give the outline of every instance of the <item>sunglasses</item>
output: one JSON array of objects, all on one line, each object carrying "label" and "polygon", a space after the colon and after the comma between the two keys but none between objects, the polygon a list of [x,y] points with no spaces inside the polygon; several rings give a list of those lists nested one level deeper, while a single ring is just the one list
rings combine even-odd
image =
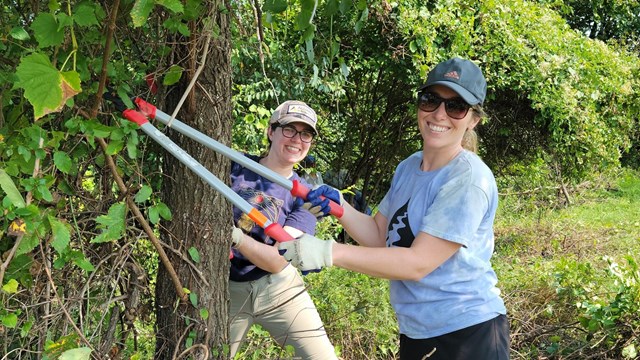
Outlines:
[{"label": "sunglasses", "polygon": [[419,93],[418,104],[419,109],[426,112],[433,112],[438,109],[441,103],[445,103],[445,111],[448,116],[454,119],[463,119],[467,114],[472,105],[468,104],[461,98],[444,99],[434,93],[428,92],[424,92],[420,94]]}]

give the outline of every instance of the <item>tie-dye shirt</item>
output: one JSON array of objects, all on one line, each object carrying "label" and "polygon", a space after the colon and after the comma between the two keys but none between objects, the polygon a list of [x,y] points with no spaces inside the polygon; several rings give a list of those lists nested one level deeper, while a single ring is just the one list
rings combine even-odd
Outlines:
[{"label": "tie-dye shirt", "polygon": [[388,219],[387,247],[410,247],[418,232],[424,232],[436,237],[461,244],[461,248],[450,258],[431,273],[419,281],[391,281],[390,288],[391,301],[398,319],[401,333],[413,339],[425,339],[445,334],[484,322],[507,312],[496,285],[497,278],[490,261],[494,248],[493,224],[498,203],[497,187],[493,174],[477,155],[465,150],[444,167],[433,171],[421,171],[422,152],[418,152],[401,162],[397,168],[390,188],[379,206],[379,212]]},{"label": "tie-dye shirt", "polygon": [[[230,173],[231,189],[257,209],[272,222],[276,222],[283,226],[290,226],[309,234],[314,235],[317,218],[305,209],[294,205],[294,198],[290,191],[275,183],[238,164],[233,161]],[[249,261],[237,250],[233,249],[234,256],[231,260],[230,273],[230,280],[241,282],[258,279],[270,273],[259,268]],[[274,240],[265,235],[264,230],[238,209],[234,205],[233,212],[235,225],[243,230],[256,240],[271,245],[275,244]],[[309,185],[294,172],[290,180],[297,180],[305,186]],[[260,158],[252,155],[245,155],[258,163]]]}]

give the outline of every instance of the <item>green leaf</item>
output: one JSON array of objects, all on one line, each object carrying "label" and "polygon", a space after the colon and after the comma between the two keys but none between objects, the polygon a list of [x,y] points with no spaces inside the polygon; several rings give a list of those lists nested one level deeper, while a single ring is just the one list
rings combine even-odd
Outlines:
[{"label": "green leaf", "polygon": [[98,236],[91,240],[92,243],[100,243],[112,241],[120,239],[124,235],[126,222],[125,223],[126,207],[125,203],[116,203],[110,207],[107,215],[97,216],[96,221],[98,224],[97,228],[104,230]]},{"label": "green leaf", "polygon": [[17,69],[16,74],[19,79],[15,86],[25,89],[25,96],[34,108],[34,116],[36,120],[49,113],[59,111],[64,105],[67,100],[81,91],[80,85],[79,74],[73,71],[61,73],[54,67],[46,56],[40,53],[34,53],[22,59]]},{"label": "green leaf", "polygon": [[198,297],[196,293],[193,292],[189,294],[189,299],[193,306],[196,307],[197,307],[198,303]]},{"label": "green leaf", "polygon": [[21,337],[26,337],[33,326],[34,322],[32,321],[26,321],[22,327],[21,332]]},{"label": "green leaf", "polygon": [[198,251],[195,247],[191,247],[188,251],[190,255],[194,262],[199,263],[200,261],[200,255]]},{"label": "green leaf", "polygon": [[99,23],[96,17],[94,4],[91,3],[83,2],[76,8],[73,15],[73,19],[75,23],[82,27],[94,25],[98,25]]},{"label": "green leaf", "polygon": [[59,151],[55,151],[53,157],[55,166],[62,172],[68,175],[70,171],[72,166],[72,162],[71,157],[64,152]]},{"label": "green leaf", "polygon": [[91,263],[90,261],[83,257],[79,258],[81,257],[76,258],[74,257],[72,262],[82,269],[88,272],[91,272],[95,270],[95,268]]},{"label": "green leaf", "polygon": [[62,353],[58,359],[59,360],[90,360],[90,356],[92,351],[90,348],[86,347],[82,347],[80,348],[79,348],[68,350]]},{"label": "green leaf", "polygon": [[34,31],[34,36],[38,42],[40,48],[61,45],[64,39],[64,32],[60,29],[55,16],[49,13],[39,13],[31,25],[31,29]]},{"label": "green leaf", "polygon": [[201,308],[200,311],[200,315],[203,320],[207,320],[209,316],[209,313],[207,309],[203,308]]},{"label": "green leaf", "polygon": [[17,293],[19,284],[16,280],[12,278],[13,279],[9,279],[6,284],[2,286],[2,290],[6,292],[6,293],[13,294]]},{"label": "green leaf", "polygon": [[10,313],[2,317],[2,324],[8,328],[15,328],[17,325],[17,319],[18,321],[17,315],[13,313]]},{"label": "green leaf", "polygon": [[181,77],[183,72],[183,68],[177,65],[172,65],[163,79],[163,85],[169,86],[174,84],[178,82],[179,81]]},{"label": "green leaf", "polygon": [[184,8],[182,3],[178,0],[156,0],[156,4],[160,5],[166,8],[175,13],[182,13],[184,12]]},{"label": "green leaf", "polygon": [[314,17],[317,5],[317,0],[301,0],[301,10],[296,19],[296,30],[304,30],[311,25],[312,21]]},{"label": "green leaf", "polygon": [[137,203],[142,203],[149,199],[153,191],[151,187],[144,184],[136,194],[133,200]]},{"label": "green leaf", "polygon": [[149,207],[148,217],[149,215],[149,220],[152,224],[156,224],[159,222],[160,218],[160,217],[157,205],[156,205]]},{"label": "green leaf", "polygon": [[13,205],[19,208],[25,208],[26,204],[21,194],[18,190],[10,176],[6,173],[4,169],[0,169],[0,186],[7,196]]},{"label": "green leaf", "polygon": [[15,39],[20,41],[24,40],[28,40],[30,37],[26,30],[23,29],[25,28],[19,27],[13,27],[10,32],[10,36]]},{"label": "green leaf", "polygon": [[49,215],[48,219],[51,227],[53,238],[51,243],[55,250],[59,253],[63,253],[66,248],[67,250],[70,240],[70,233],[67,225],[66,225],[56,218]]},{"label": "green leaf", "polygon": [[164,219],[166,220],[170,220],[172,219],[172,215],[170,210],[167,205],[161,202],[162,203],[157,204],[158,211],[160,216]]},{"label": "green leaf", "polygon": [[120,140],[113,140],[108,143],[106,151],[108,155],[114,155],[116,154],[122,150],[124,146],[124,142]]},{"label": "green leaf", "polygon": [[150,14],[153,9],[155,4],[154,4],[153,0],[136,0],[130,14],[134,25],[134,27],[139,27],[145,24]]},{"label": "green leaf", "polygon": [[40,196],[40,198],[48,202],[52,202],[53,201],[53,197],[47,185],[45,184],[40,184],[36,187],[36,191]]},{"label": "green leaf", "polygon": [[286,0],[266,0],[263,6],[263,11],[265,12],[269,12],[275,14],[281,13],[285,11],[287,9],[288,5]]}]

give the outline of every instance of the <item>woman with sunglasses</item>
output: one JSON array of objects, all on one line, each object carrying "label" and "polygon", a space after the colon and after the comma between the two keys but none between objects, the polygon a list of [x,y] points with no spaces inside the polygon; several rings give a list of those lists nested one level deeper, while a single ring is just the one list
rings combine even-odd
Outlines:
[{"label": "woman with sunglasses", "polygon": [[[399,322],[400,340],[400,359],[447,359],[500,360],[509,358],[509,327],[504,303],[496,286],[497,278],[490,262],[494,248],[493,224],[498,203],[497,186],[492,172],[475,153],[476,141],[474,129],[485,115],[482,107],[486,93],[486,81],[480,69],[471,61],[454,58],[437,65],[428,75],[425,85],[419,88],[417,116],[418,125],[423,141],[422,150],[408,157],[397,168],[389,190],[381,202],[377,213],[373,217],[360,213],[344,202],[344,214],[340,221],[347,232],[360,246],[341,244],[304,235],[294,241],[279,245],[286,258],[305,271],[333,265],[390,280],[390,299]],[[327,200],[320,200],[321,195],[342,203],[339,192],[325,185],[308,194],[306,205],[320,217],[328,214]]]},{"label": "woman with sunglasses", "polygon": [[[263,230],[238,209],[234,207],[233,211],[235,227],[232,235],[233,257],[230,261],[230,356],[234,357],[252,324],[260,324],[283,347],[290,345],[294,348],[297,359],[337,359],[334,349],[328,338],[316,308],[305,288],[303,281],[296,268],[289,264],[279,253],[274,240],[265,235]],[[269,146],[268,153],[263,157],[247,155],[249,157],[290,180],[296,180],[308,186],[294,171],[294,165],[304,159],[317,132],[316,128],[317,116],[313,109],[301,101],[287,101],[277,107],[271,117],[267,131]],[[236,163],[231,164],[231,188],[273,222],[277,222],[295,238],[304,232],[314,234],[317,218],[297,203],[288,190]]]}]

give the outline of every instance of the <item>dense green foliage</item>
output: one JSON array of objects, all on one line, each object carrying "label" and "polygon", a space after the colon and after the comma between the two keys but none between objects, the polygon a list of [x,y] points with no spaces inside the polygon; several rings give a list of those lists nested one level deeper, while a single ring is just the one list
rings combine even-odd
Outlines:
[{"label": "dense green foliage", "polygon": [[[639,63],[637,56],[637,2],[522,1],[518,0],[468,1],[293,1],[271,0],[256,8],[256,2],[232,2],[227,9],[233,16],[234,147],[255,153],[265,149],[264,131],[271,111],[282,101],[293,97],[310,103],[320,115],[321,138],[312,148],[323,172],[347,172],[343,187],[357,186],[373,204],[383,196],[396,163],[420,147],[414,107],[415,90],[435,63],[452,56],[470,57],[484,69],[490,87],[486,107],[491,116],[481,129],[481,154],[497,175],[506,203],[503,216],[508,219],[524,211],[537,215],[530,227],[501,223],[499,269],[515,320],[514,347],[522,358],[553,355],[574,358],[611,349],[616,356],[631,358],[640,345],[628,339],[638,332],[637,259],[622,254],[614,243],[629,240],[612,229],[627,229],[637,244],[637,223],[626,223],[590,237],[557,230],[559,226],[576,227],[548,210],[564,189],[565,199],[581,202],[579,185],[621,165],[638,166]],[[126,356],[149,357],[153,341],[150,291],[156,271],[155,252],[132,213],[133,203],[155,227],[174,216],[159,194],[163,173],[161,152],[99,98],[107,85],[130,107],[129,95],[138,94],[161,105],[181,77],[189,75],[187,60],[172,58],[170,39],[204,29],[216,36],[216,28],[203,20],[203,0],[122,0],[117,14],[111,1],[11,1],[0,5],[0,184],[1,322],[2,354],[53,359],[65,351],[75,351],[80,359],[90,347],[97,353],[120,351]],[[345,358],[392,358],[397,350],[394,323],[385,298],[385,283],[333,269],[308,278],[332,336]],[[585,246],[602,237],[610,240],[602,250],[608,259],[590,258]],[[616,188],[637,208],[637,185],[632,179]],[[623,219],[638,219],[638,212],[611,200]],[[326,222],[321,232],[326,237],[337,237],[338,226]],[[160,90],[154,97],[146,81],[154,78]],[[189,249],[184,258],[196,261],[198,249]],[[531,292],[536,302],[524,303]]]}]

